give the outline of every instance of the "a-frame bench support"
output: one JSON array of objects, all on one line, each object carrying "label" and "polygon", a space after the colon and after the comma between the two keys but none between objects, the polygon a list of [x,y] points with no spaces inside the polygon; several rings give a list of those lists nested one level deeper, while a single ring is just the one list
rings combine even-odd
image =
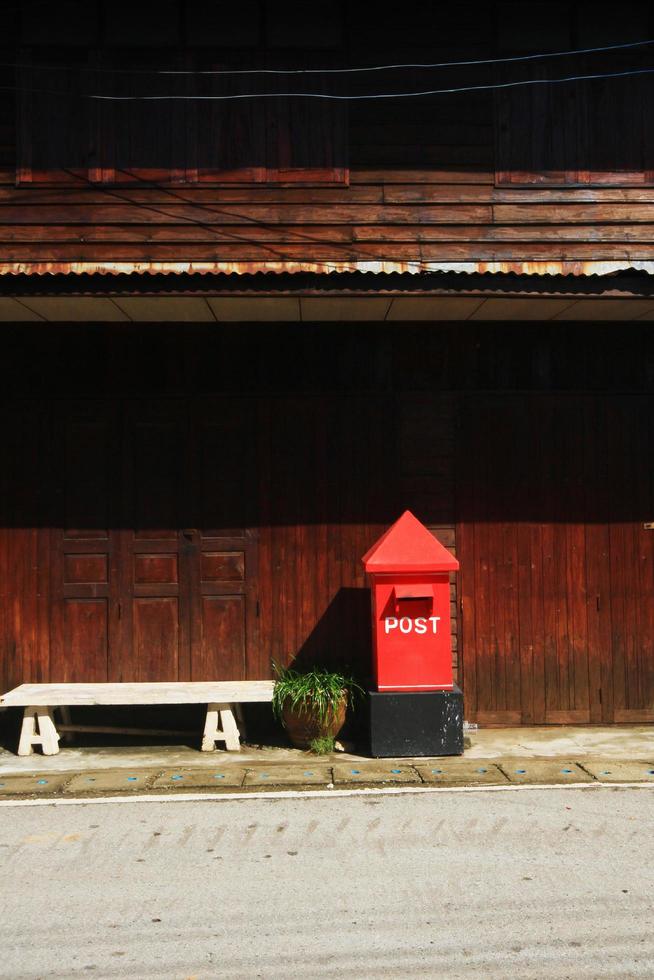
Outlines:
[{"label": "a-frame bench support", "polygon": [[53,755],[59,753],[59,736],[54,721],[52,708],[45,706],[27,706],[24,711],[18,750],[18,755],[23,756],[30,755],[33,751],[34,746],[41,746],[44,755]]},{"label": "a-frame bench support", "polygon": [[215,751],[216,741],[224,741],[227,751],[240,751],[240,745],[239,730],[234,717],[231,704],[219,703],[208,704],[205,726],[202,741],[202,751]]}]

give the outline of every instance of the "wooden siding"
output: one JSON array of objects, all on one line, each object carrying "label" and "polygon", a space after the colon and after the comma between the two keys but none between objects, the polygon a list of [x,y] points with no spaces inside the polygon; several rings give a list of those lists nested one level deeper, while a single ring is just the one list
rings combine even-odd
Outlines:
[{"label": "wooden siding", "polygon": [[469,266],[484,269],[498,264],[517,271],[541,264],[549,270],[592,271],[598,265],[615,262],[627,265],[654,261],[654,188],[512,190],[495,188],[490,174],[454,173],[406,169],[385,172],[353,171],[351,187],[168,189],[17,189],[9,172],[0,186],[0,241],[3,271],[31,268],[134,267],[206,268],[252,272],[261,269],[408,269]]},{"label": "wooden siding", "polygon": [[648,325],[623,325],[617,345],[613,325],[379,325],[371,335],[370,325],[156,326],[131,328],[6,325],[3,348],[14,366],[4,389],[2,424],[5,464],[0,474],[0,684],[7,689],[23,681],[218,676],[268,677],[271,659],[337,662],[365,674],[369,664],[369,596],[359,558],[402,509],[409,506],[461,560],[460,592],[452,591],[454,661],[466,695],[466,716],[487,723],[651,721],[654,700],[651,648],[653,533],[642,526],[654,517],[650,469],[654,365]]},{"label": "wooden siding", "polygon": [[592,723],[654,721],[654,653],[652,640],[654,533],[644,527],[654,509],[651,475],[652,397],[632,394],[619,396],[575,395],[540,396],[510,395],[475,396],[466,401],[460,470],[462,486],[457,537],[461,562],[462,634],[467,717],[482,724]]}]

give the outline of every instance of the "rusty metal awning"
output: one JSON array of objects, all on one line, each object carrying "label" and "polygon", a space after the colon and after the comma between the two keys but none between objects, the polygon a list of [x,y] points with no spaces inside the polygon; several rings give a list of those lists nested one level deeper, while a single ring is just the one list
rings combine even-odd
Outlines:
[{"label": "rusty metal awning", "polygon": [[215,275],[181,274],[97,276],[92,274],[35,276],[26,274],[0,278],[0,321],[107,322],[111,321],[160,322],[350,321],[571,320],[654,320],[654,277],[642,270],[630,269],[603,275],[578,276],[501,273],[367,273]]}]

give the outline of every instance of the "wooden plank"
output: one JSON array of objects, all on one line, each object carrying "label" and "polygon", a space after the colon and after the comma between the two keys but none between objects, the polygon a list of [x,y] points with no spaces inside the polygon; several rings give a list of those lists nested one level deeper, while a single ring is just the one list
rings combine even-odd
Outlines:
[{"label": "wooden plank", "polygon": [[[219,256],[212,244],[196,245],[191,243],[185,245],[165,243],[149,245],[118,242],[112,245],[75,245],[63,243],[56,248],[56,261],[74,263],[169,262],[178,267],[180,263],[197,262],[214,265],[222,263],[281,263],[285,262],[336,263],[346,264],[356,261],[378,261],[420,262],[421,250],[418,245],[403,244],[397,248],[394,255],[389,255],[388,246],[375,244],[354,246],[334,244],[311,245],[283,244],[221,245]],[[45,262],[52,268],[53,252],[47,245],[23,244],[8,245],[3,251],[4,262]],[[454,246],[444,246],[444,254],[449,255]]]},{"label": "wooden plank", "polygon": [[616,709],[613,720],[617,724],[649,724],[654,723],[654,709]]},{"label": "wooden plank", "polygon": [[[422,242],[482,242],[486,243],[503,242],[528,243],[539,242],[651,242],[654,236],[654,224],[608,224],[598,215],[598,223],[581,225],[555,223],[540,225],[453,225],[407,225],[399,226],[382,223],[352,226],[352,237],[353,241]],[[30,233],[21,229],[20,235]],[[4,234],[0,226],[0,238]]]},{"label": "wooden plank", "polygon": [[68,735],[71,733],[81,733],[98,734],[105,733],[110,734],[133,735],[137,736],[144,735],[162,737],[175,736],[188,737],[198,735],[194,730],[158,729],[100,725],[89,725],[65,724],[58,726],[58,731],[63,735]]},{"label": "wooden plank", "polygon": [[590,709],[569,709],[559,710],[549,709],[546,713],[546,724],[567,725],[585,725],[590,723]]},{"label": "wooden plank", "polygon": [[497,702],[497,643],[493,589],[495,566],[493,554],[493,530],[491,518],[491,485],[490,476],[494,463],[491,458],[493,452],[492,425],[484,400],[472,400],[470,407],[475,413],[472,445],[465,447],[475,461],[475,496],[474,500],[475,528],[475,560],[473,596],[476,624],[477,691],[478,697],[477,720],[485,713],[496,713],[499,709]]},{"label": "wooden plank", "polygon": [[[549,204],[566,206],[572,204],[626,204],[631,202],[654,203],[654,187],[574,187],[570,186],[553,188],[536,185],[528,188],[513,187],[509,188],[472,184],[436,183],[427,180],[413,184],[394,184],[385,182],[383,186],[383,199],[385,203],[413,204],[446,203],[451,200],[465,202],[486,203],[490,201],[500,204],[523,205]],[[0,201],[3,192],[0,188]]]},{"label": "wooden plank", "polygon": [[475,573],[475,538],[476,516],[474,507],[475,495],[475,476],[472,463],[475,458],[470,454],[472,414],[467,399],[459,395],[457,403],[460,422],[457,441],[456,468],[458,484],[456,515],[456,541],[461,570],[459,580],[459,636],[461,651],[459,658],[459,683],[464,693],[466,720],[476,721],[478,704],[477,681],[476,600],[474,587]]},{"label": "wooden plank", "polygon": [[651,479],[648,409],[648,399],[637,397],[621,398],[621,409],[625,467],[623,472],[622,515],[625,519],[624,532],[625,556],[625,610],[629,632],[625,652],[625,677],[626,709],[651,709],[654,705],[654,689],[652,665],[653,641],[649,628],[653,601],[651,574],[647,566],[651,551],[650,538],[642,526],[651,507]]},{"label": "wooden plank", "polygon": [[[49,187],[43,184],[35,185],[28,189],[0,183],[0,207],[4,203],[22,204],[38,206],[65,203],[73,205],[111,205],[116,203],[150,205],[173,205],[182,203],[201,205],[221,203],[238,204],[381,204],[384,199],[383,187],[379,185],[341,186],[337,187],[317,186],[266,186],[247,184],[243,186],[177,185],[173,188],[164,186],[143,187],[139,186],[109,187],[83,185],[79,187]],[[451,200],[451,196],[446,196],[443,200]]]},{"label": "wooden plank", "polygon": [[72,705],[94,705],[182,704],[219,702],[268,702],[272,700],[273,681],[138,683],[75,684],[24,684],[2,696],[0,702],[2,706]]},{"label": "wooden plank", "polygon": [[[61,243],[56,249],[37,242],[6,245],[3,250],[3,263],[42,263],[51,271],[54,263],[90,264],[109,263],[170,263],[179,269],[180,263],[206,263],[215,266],[233,264],[278,265],[282,263],[326,264],[377,263],[448,263],[459,262],[484,263],[503,262],[519,268],[530,262],[570,263],[591,262],[613,262],[630,263],[654,260],[654,243],[625,243],[621,244],[576,242],[564,243],[547,242],[521,243],[517,259],[515,243],[497,242],[491,247],[483,243],[399,243],[393,247],[381,243],[325,244],[269,243],[237,244],[229,243],[221,244],[218,256],[212,244],[187,244],[156,243],[151,245],[119,242],[112,244],[81,244]],[[251,268],[243,268],[245,272],[257,271]]]},{"label": "wooden plank", "polygon": [[[185,224],[189,222],[228,225],[239,225],[255,223],[280,224],[315,224],[324,225],[380,222],[385,223],[454,223],[477,224],[491,223],[492,217],[491,206],[459,204],[424,206],[342,204],[288,205],[260,204],[222,204],[218,201],[212,205],[196,205],[185,203],[168,204],[164,206],[133,204],[94,205],[51,204],[34,207],[24,205],[0,204],[0,224],[77,224],[92,225],[115,224]],[[627,208],[623,220],[629,220],[629,215],[635,208]],[[649,220],[654,220],[654,205]]]},{"label": "wooden plank", "polygon": [[163,225],[123,225],[109,224],[94,226],[69,224],[35,225],[31,224],[9,225],[0,225],[0,242],[31,242],[43,237],[54,243],[88,242],[93,243],[127,242],[134,243],[149,242],[182,243],[186,242],[205,243],[225,242],[240,243],[251,241],[280,243],[285,241],[306,242],[308,233],[311,241],[326,242],[351,242],[354,233],[349,225],[314,226],[308,231],[303,226],[285,225],[268,226],[253,224],[220,226],[220,222],[213,224],[203,222],[181,225],[173,223]]},{"label": "wooden plank", "polygon": [[480,727],[498,727],[519,726],[522,722],[522,717],[521,712],[517,711],[503,710],[484,710],[476,712],[476,720]]},{"label": "wooden plank", "polygon": [[595,396],[584,399],[584,430],[586,435],[583,446],[585,486],[586,544],[587,624],[588,633],[590,708],[590,723],[613,722],[611,599],[612,585],[610,575],[609,550],[609,517],[608,452],[605,398]]},{"label": "wooden plank", "polygon": [[627,586],[629,571],[625,566],[626,539],[630,529],[624,509],[625,499],[625,472],[629,471],[628,460],[630,433],[625,431],[622,416],[622,407],[618,399],[613,399],[607,405],[607,443],[608,487],[610,507],[609,516],[610,607],[612,638],[612,683],[614,718],[630,707],[626,673],[630,646],[635,639],[629,613]]},{"label": "wooden plank", "polygon": [[369,184],[427,184],[431,183],[482,184],[493,185],[495,181],[495,173],[489,169],[480,169],[472,166],[423,168],[408,166],[404,167],[398,166],[381,169],[359,165],[353,165],[350,169],[350,185]]},{"label": "wooden plank", "polygon": [[568,519],[566,523],[566,543],[567,559],[566,582],[571,675],[570,680],[571,702],[577,710],[591,711],[591,693],[589,689],[589,660],[595,651],[590,651],[588,641],[588,594],[586,578],[585,490],[586,484],[583,447],[592,434],[586,432],[584,425],[584,400],[575,398],[568,401],[562,411],[566,417],[561,419],[565,434],[559,441],[559,453],[565,445],[566,465],[566,497],[565,506],[568,512]]},{"label": "wooden plank", "polygon": [[519,672],[519,701],[523,724],[535,724],[535,716],[534,625],[532,619],[534,609],[533,584],[535,565],[539,557],[531,551],[533,520],[532,455],[539,441],[532,438],[532,409],[530,397],[524,397],[514,400],[514,442],[516,453],[516,465],[512,467],[514,510],[513,519],[515,542],[514,554],[515,566],[514,577],[517,651],[520,663]]},{"label": "wooden plank", "polygon": [[497,203],[493,205],[493,222],[505,224],[536,223],[546,225],[551,224],[601,222],[640,223],[654,221],[654,204],[639,202],[616,204],[602,202],[595,204],[551,204],[547,203],[533,204],[523,203],[514,205]]}]

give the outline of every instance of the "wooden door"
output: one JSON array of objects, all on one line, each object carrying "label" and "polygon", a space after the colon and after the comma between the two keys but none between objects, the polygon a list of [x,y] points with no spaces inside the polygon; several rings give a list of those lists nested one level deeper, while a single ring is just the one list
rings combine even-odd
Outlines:
[{"label": "wooden door", "polygon": [[194,526],[186,530],[185,565],[189,581],[190,649],[190,675],[192,680],[222,680],[247,679],[249,675],[248,650],[255,652],[258,640],[259,601],[257,584],[258,456],[257,403],[253,400],[232,398],[196,399],[192,405],[190,439],[193,473],[190,485],[190,512]]},{"label": "wooden door", "polygon": [[654,614],[654,532],[644,529],[652,514],[651,455],[651,398],[533,395],[471,397],[464,402],[459,446],[458,553],[461,563],[463,674],[467,716],[484,724],[589,723],[654,720],[653,618]]},{"label": "wooden door", "polygon": [[119,420],[116,406],[108,401],[76,401],[49,405],[44,427],[46,432],[40,494],[44,504],[45,528],[41,533],[40,559],[50,562],[49,586],[49,676],[53,682],[104,682],[111,678],[110,663],[115,650],[120,647],[118,551],[119,535],[116,529],[118,514],[115,478],[120,469]]},{"label": "wooden door", "polygon": [[188,451],[188,413],[185,399],[131,400],[125,404],[123,414],[121,528],[120,533],[120,609],[121,639],[112,661],[112,679],[120,681],[188,680],[190,673],[189,581],[186,558],[190,547],[185,531],[191,460]]},{"label": "wooden door", "polygon": [[50,575],[50,679],[60,681],[145,681],[243,679],[248,677],[248,651],[256,648],[258,623],[256,506],[258,494],[256,456],[256,409],[244,401],[224,399],[213,402],[170,398],[65,403],[57,410],[53,428],[50,471],[44,472],[44,499],[50,499],[48,543]]}]

